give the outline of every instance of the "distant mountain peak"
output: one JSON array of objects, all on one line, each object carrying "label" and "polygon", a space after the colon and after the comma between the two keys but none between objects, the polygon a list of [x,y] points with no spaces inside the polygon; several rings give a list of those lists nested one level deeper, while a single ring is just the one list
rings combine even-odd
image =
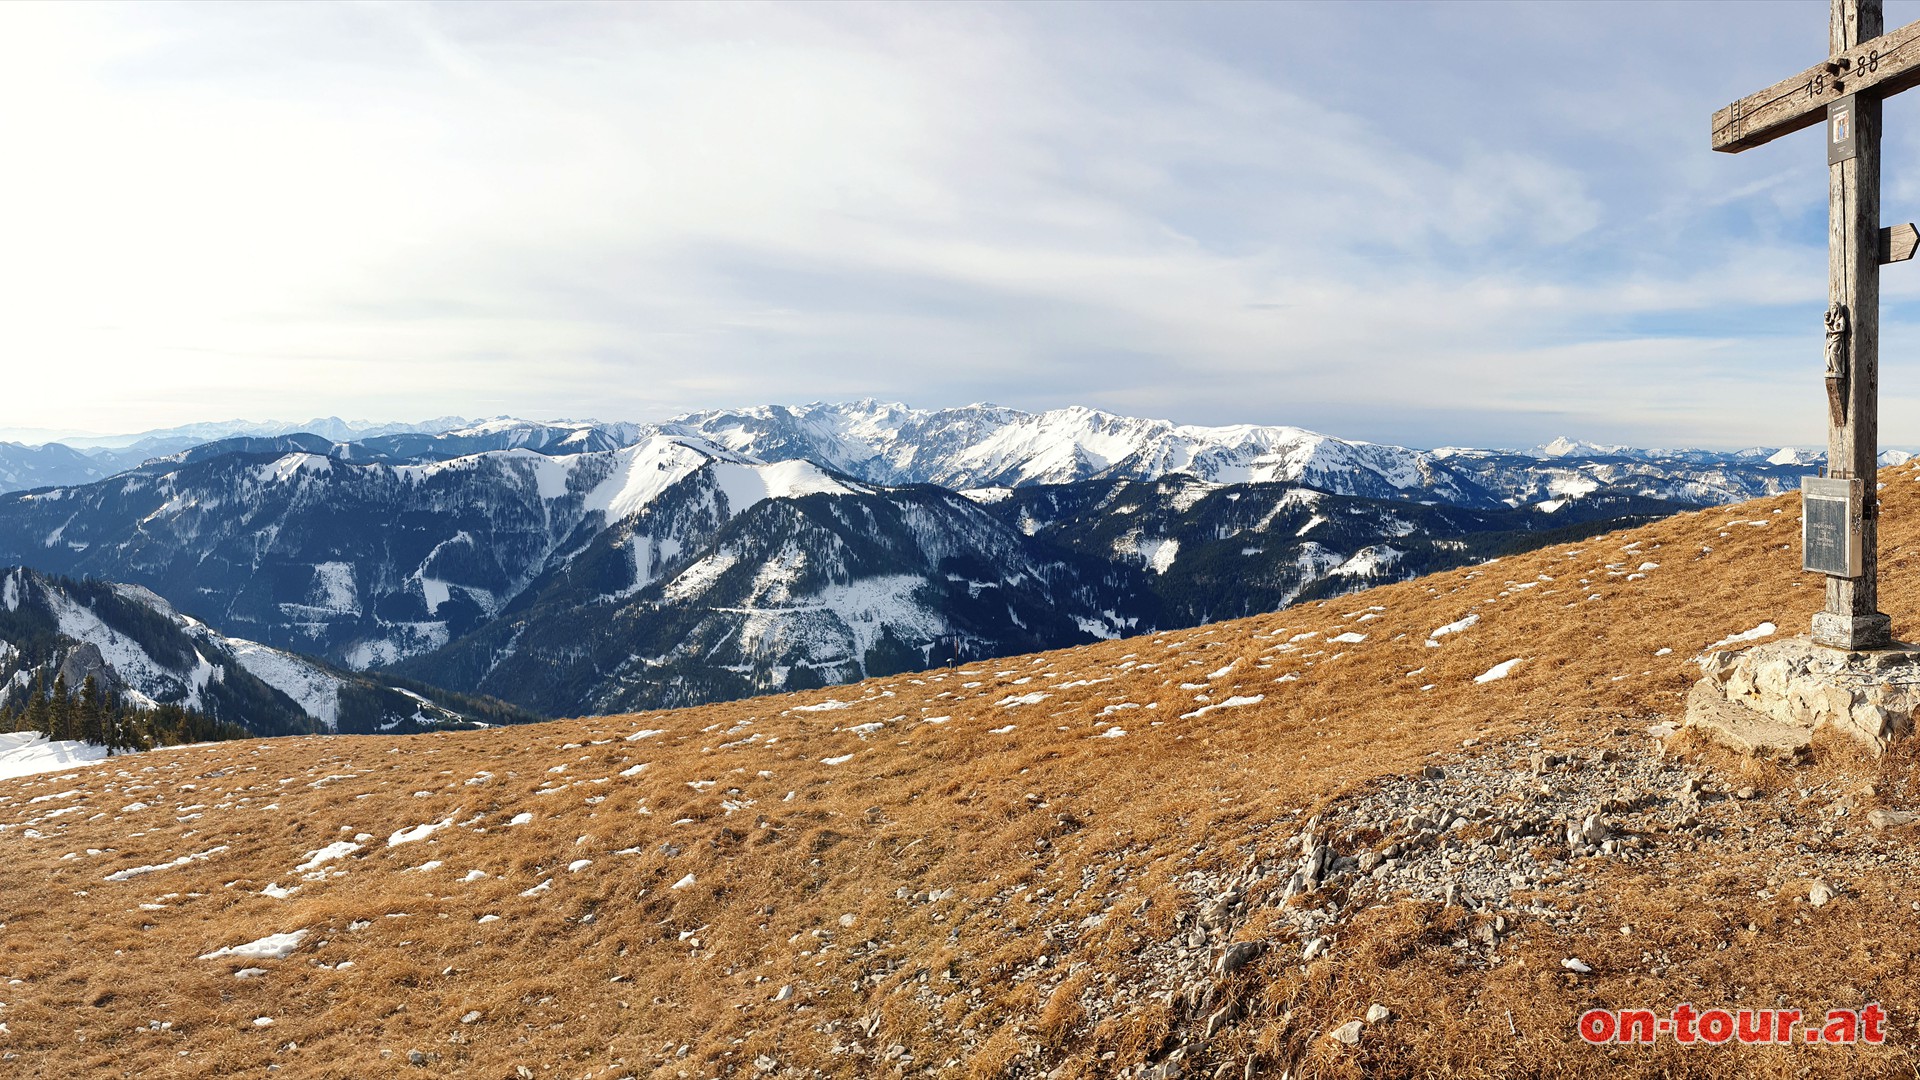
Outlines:
[{"label": "distant mountain peak", "polygon": [[1545,458],[1616,456],[1631,453],[1631,448],[1621,445],[1604,445],[1560,436],[1549,442],[1534,448],[1530,452],[1533,456]]}]

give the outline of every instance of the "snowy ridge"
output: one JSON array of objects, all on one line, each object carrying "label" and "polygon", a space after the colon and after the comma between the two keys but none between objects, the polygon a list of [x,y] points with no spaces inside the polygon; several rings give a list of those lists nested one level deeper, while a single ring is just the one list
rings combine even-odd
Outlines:
[{"label": "snowy ridge", "polygon": [[667,422],[661,429],[704,438],[734,451],[764,457],[803,457],[878,483],[933,483],[952,488],[982,489],[1119,477],[1150,479],[1183,472],[1210,482],[1284,481],[1310,483],[1344,495],[1433,489],[1440,498],[1467,498],[1470,490],[1431,457],[1415,450],[1340,439],[1294,427],[1246,425],[1207,427],[1122,416],[1077,406],[1033,414],[986,404],[931,412],[862,400],[854,403],[780,406],[692,414]]}]

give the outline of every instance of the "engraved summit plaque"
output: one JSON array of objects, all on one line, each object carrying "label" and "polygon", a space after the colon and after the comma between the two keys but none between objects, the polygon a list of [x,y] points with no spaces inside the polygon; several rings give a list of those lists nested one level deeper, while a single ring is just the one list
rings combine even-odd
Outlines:
[{"label": "engraved summit plaque", "polygon": [[1860,529],[1863,485],[1862,480],[1802,477],[1803,569],[1844,578],[1860,577],[1862,572],[1862,538]]}]

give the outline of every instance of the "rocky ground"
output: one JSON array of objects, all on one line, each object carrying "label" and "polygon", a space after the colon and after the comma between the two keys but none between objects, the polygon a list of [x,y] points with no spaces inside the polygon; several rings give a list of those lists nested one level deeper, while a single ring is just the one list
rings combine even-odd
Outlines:
[{"label": "rocky ground", "polygon": [[[1193,907],[1175,916],[1173,933],[1141,944],[1131,985],[1087,983],[1076,1000],[1085,1022],[1093,1025],[1153,1000],[1168,1003],[1178,1020],[1164,1051],[1112,1074],[1141,1080],[1268,1075],[1258,1055],[1235,1057],[1216,1052],[1243,1024],[1247,985],[1285,969],[1338,962],[1344,930],[1359,912],[1412,901],[1462,913],[1448,943],[1461,967],[1486,970],[1510,958],[1509,942],[1549,928],[1577,930],[1590,914],[1586,899],[1617,865],[1652,867],[1705,853],[1769,861],[1772,869],[1753,899],[1819,908],[1848,893],[1850,879],[1866,868],[1920,876],[1920,852],[1900,830],[1920,814],[1870,806],[1883,795],[1874,785],[1828,776],[1808,786],[1762,790],[1746,780],[1740,760],[1668,752],[1672,724],[1613,729],[1608,745],[1551,751],[1536,737],[1480,746],[1475,739],[1415,775],[1386,779],[1313,813],[1287,812],[1258,828],[1238,869],[1188,872],[1183,882]],[[1038,920],[1031,926],[1063,955],[1109,918],[1137,920],[1145,911],[1113,908],[1074,922]],[[1368,1026],[1395,1022],[1394,1002],[1372,1002],[1364,1012],[1315,1032],[1331,1042],[1352,1047],[1366,1038]],[[1033,981],[1044,997],[1072,982],[1080,966],[1043,957],[1013,978]],[[870,1053],[902,1072],[915,1064],[903,1047],[864,1047],[856,1033],[840,1049],[856,1057]],[[1039,1055],[1016,1064],[1010,1075],[1058,1077],[1067,1072]],[[1673,961],[1662,951],[1642,953],[1645,973],[1658,980]],[[1103,878],[1124,882],[1124,868],[1085,870],[1088,888]],[[1576,976],[1592,973],[1588,962],[1568,954],[1560,966]],[[918,992],[937,1005],[943,991],[922,974]],[[1047,897],[997,896],[996,906]]]}]

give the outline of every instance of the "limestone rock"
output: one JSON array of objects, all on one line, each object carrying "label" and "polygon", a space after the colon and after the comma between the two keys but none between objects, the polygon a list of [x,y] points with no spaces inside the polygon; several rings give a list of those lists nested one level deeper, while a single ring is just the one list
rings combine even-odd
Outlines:
[{"label": "limestone rock", "polygon": [[1391,1016],[1391,1011],[1381,1004],[1375,1003],[1369,1007],[1364,1020],[1369,1024],[1376,1024],[1386,1020]]},{"label": "limestone rock", "polygon": [[1222,955],[1217,966],[1218,975],[1224,977],[1232,975],[1265,951],[1267,943],[1256,941],[1244,941],[1234,943],[1228,947]]},{"label": "limestone rock", "polygon": [[[1716,696],[1729,706],[1742,707],[1783,728],[1807,732],[1832,727],[1876,750],[1883,750],[1891,740],[1912,733],[1914,711],[1920,707],[1920,648],[1902,644],[1886,650],[1851,652],[1822,647],[1803,637],[1767,642],[1739,651],[1710,653],[1699,662],[1705,678],[1688,700],[1688,724],[1703,724],[1710,732],[1719,727],[1740,728],[1706,707],[1705,697]],[[1735,740],[1748,733],[1727,731]],[[1771,733],[1755,729],[1763,737]]]},{"label": "limestone rock", "polygon": [[1804,755],[1811,746],[1812,728],[1777,722],[1763,713],[1728,700],[1721,685],[1709,677],[1696,682],[1687,699],[1686,716],[1687,726],[1730,748],[1756,757],[1792,760]]},{"label": "limestone rock", "polygon": [[1882,830],[1911,824],[1920,819],[1920,813],[1897,811],[1877,808],[1869,812],[1868,817],[1869,824],[1876,830]]},{"label": "limestone rock", "polygon": [[1329,1036],[1336,1041],[1349,1046],[1357,1045],[1360,1040],[1363,1025],[1362,1021],[1354,1020],[1341,1025],[1329,1032]]}]

